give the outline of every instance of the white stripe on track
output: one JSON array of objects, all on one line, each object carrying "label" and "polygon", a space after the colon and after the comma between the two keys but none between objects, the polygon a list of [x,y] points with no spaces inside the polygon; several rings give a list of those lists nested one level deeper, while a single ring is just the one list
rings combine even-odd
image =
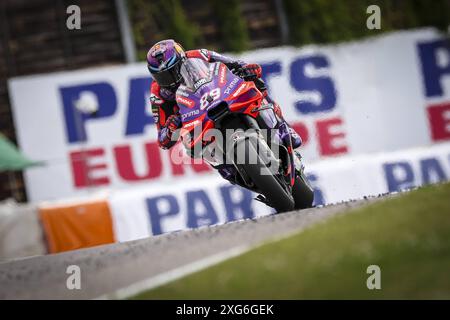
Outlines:
[{"label": "white stripe on track", "polygon": [[114,291],[114,292],[95,298],[96,300],[117,299],[124,299],[168,283],[181,278],[185,276],[202,270],[231,258],[238,256],[250,250],[253,246],[239,246],[207,257],[177,268],[143,280],[123,288]]}]

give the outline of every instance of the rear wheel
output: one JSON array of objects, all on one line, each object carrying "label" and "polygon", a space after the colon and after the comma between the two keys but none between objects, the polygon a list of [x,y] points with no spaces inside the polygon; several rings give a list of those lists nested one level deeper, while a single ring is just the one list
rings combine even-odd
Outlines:
[{"label": "rear wheel", "polygon": [[292,188],[292,193],[295,203],[295,209],[300,209],[311,208],[313,204],[314,197],[314,193],[312,188],[309,183],[303,171],[297,175],[294,185]]},{"label": "rear wheel", "polygon": [[294,198],[281,184],[277,178],[273,175],[271,171],[263,162],[256,152],[257,152],[253,144],[246,138],[246,147],[245,149],[248,154],[248,159],[255,159],[257,160],[255,164],[244,163],[239,165],[245,172],[255,185],[257,189],[261,192],[266,199],[269,205],[273,207],[278,212],[292,211],[295,206]]}]

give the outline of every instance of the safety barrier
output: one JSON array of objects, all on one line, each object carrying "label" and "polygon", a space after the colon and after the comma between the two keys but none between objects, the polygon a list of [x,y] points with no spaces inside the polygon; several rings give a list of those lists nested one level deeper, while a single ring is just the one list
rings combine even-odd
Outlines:
[{"label": "safety barrier", "polygon": [[[3,259],[27,255],[59,252],[108,243],[128,241],[168,232],[225,223],[239,219],[246,219],[271,214],[272,210],[254,199],[255,195],[251,192],[230,184],[216,174],[178,184],[175,189],[172,184],[143,187],[111,192],[105,196],[69,202],[43,203],[38,206],[27,205],[25,206],[8,203],[0,205],[0,257]],[[310,165],[306,164],[307,173],[315,190],[315,201],[317,205],[334,203],[389,192],[395,192],[418,186],[446,181],[450,180],[450,143],[386,153],[380,153],[323,160]]]}]

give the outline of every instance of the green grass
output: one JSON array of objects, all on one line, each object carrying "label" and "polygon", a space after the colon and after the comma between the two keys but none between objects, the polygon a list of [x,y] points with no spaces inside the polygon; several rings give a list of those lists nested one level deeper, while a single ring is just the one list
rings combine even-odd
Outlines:
[{"label": "green grass", "polygon": [[[379,202],[354,211],[348,214],[335,217],[291,237],[279,241],[268,243],[245,254],[152,290],[140,294],[132,299],[401,299],[450,299],[450,184],[435,186],[428,186],[393,199]],[[374,264],[381,267],[381,290],[367,290],[366,281],[369,276],[366,272],[368,266]]]}]

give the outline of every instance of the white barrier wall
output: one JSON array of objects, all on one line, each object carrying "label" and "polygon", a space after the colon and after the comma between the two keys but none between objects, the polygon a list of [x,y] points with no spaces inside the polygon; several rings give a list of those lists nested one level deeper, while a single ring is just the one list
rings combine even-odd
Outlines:
[{"label": "white barrier wall", "polygon": [[[270,92],[282,106],[286,117],[304,138],[303,154],[309,162],[333,156],[359,155],[369,152],[382,152],[432,144],[450,140],[450,49],[444,38],[435,29],[423,29],[413,31],[397,32],[360,41],[328,46],[286,47],[252,51],[241,56],[243,60],[262,63]],[[206,167],[182,167],[171,164],[168,153],[157,149],[156,132],[148,103],[148,91],[150,79],[144,62],[135,65],[106,67],[70,72],[16,78],[9,81],[9,89],[20,148],[32,159],[46,161],[48,165],[27,170],[25,177],[29,199],[35,201],[86,195],[103,188],[124,189],[133,186],[146,186],[150,184],[156,189],[163,183],[180,186],[190,179],[212,175]],[[100,109],[95,117],[78,111],[77,106],[83,110],[96,106]]]},{"label": "white barrier wall", "polygon": [[[158,187],[153,186],[110,194],[109,201],[114,227],[114,231],[117,241],[127,241],[167,232],[223,223],[238,219],[266,215],[272,212],[269,208],[253,199],[255,195],[248,191],[231,185],[218,177],[204,178],[177,185],[175,189],[171,186]],[[329,204],[379,194],[404,190],[412,187],[450,180],[450,142],[427,147],[423,147],[395,152],[327,159],[307,166],[307,173],[315,189],[315,204]]]},{"label": "white barrier wall", "polygon": [[196,228],[208,225],[222,224],[230,221],[261,216],[271,213],[273,210],[262,203],[254,200],[255,194],[242,188],[232,185],[220,177],[216,176],[201,178],[178,185],[175,187],[168,185],[161,187],[148,187],[113,193],[109,198],[109,202],[114,224],[116,239],[124,241],[147,237],[152,234],[157,234],[191,228]]},{"label": "white barrier wall", "polygon": [[310,166],[309,171],[316,179],[316,186],[322,195],[324,203],[334,203],[351,199],[361,198],[365,196],[373,195],[404,190],[414,187],[446,181],[450,180],[450,143],[443,143],[428,147],[422,147],[388,153],[379,153],[334,159],[327,159]]},{"label": "white barrier wall", "polygon": [[28,256],[45,254],[47,250],[44,239],[44,234],[40,224],[36,205],[30,205],[18,204],[12,200],[0,201],[0,261]]}]

